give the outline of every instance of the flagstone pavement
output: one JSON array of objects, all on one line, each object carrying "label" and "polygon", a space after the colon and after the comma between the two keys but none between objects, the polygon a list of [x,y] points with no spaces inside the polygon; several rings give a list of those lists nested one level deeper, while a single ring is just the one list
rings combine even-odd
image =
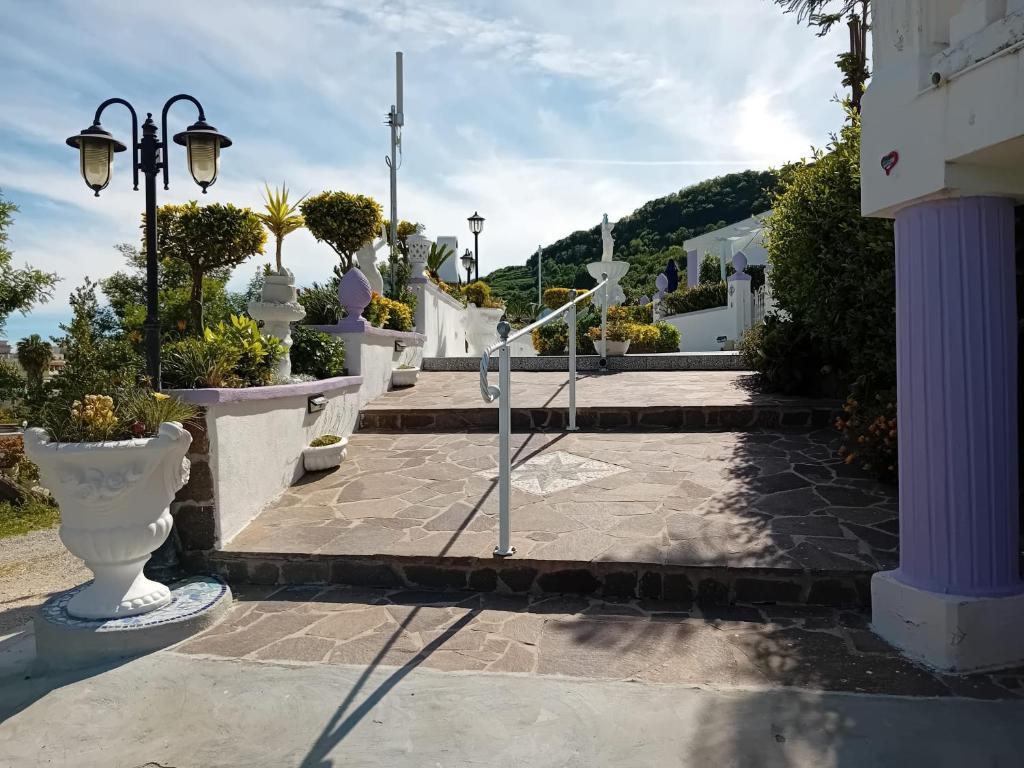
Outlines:
[{"label": "flagstone pavement", "polygon": [[[837,439],[833,430],[797,433],[758,430],[739,432],[513,434],[512,542],[520,559],[591,561],[873,571],[896,565],[898,540],[896,491],[845,465],[836,455]],[[489,557],[496,542],[498,501],[496,487],[496,436],[465,434],[356,434],[351,438],[347,461],[335,472],[309,474],[224,547],[231,552],[472,557]]]}]

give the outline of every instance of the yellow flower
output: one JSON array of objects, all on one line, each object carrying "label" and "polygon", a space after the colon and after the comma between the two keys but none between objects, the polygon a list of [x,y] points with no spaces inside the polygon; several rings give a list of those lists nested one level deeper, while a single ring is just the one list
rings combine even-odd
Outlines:
[{"label": "yellow flower", "polygon": [[155,400],[166,400],[170,399],[170,396],[163,393],[157,392],[153,392],[152,394]]}]

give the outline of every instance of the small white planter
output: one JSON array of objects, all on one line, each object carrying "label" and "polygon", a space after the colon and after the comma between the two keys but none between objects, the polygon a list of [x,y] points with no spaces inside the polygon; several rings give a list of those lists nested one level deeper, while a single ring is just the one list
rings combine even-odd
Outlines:
[{"label": "small white planter", "polygon": [[192,436],[177,423],[163,423],[156,437],[142,439],[96,443],[52,443],[45,431],[36,427],[27,431],[24,438],[27,455],[39,466],[42,484],[49,489],[59,504],[61,517],[60,538],[69,551],[81,558],[94,574],[94,582],[71,599],[67,607],[69,615],[86,619],[111,619],[147,613],[170,602],[169,588],[143,576],[143,568],[152,553],[165,541],[174,523],[168,508],[176,492],[188,481],[190,464],[186,456]]},{"label": "small white planter", "polygon": [[306,472],[322,471],[334,468],[340,465],[347,455],[348,438],[343,438],[338,442],[330,445],[313,447],[308,445],[303,451],[303,461]]},{"label": "small white planter", "polygon": [[420,370],[417,366],[412,368],[397,368],[392,370],[391,383],[393,387],[410,387],[416,384],[418,374]]},{"label": "small white planter", "polygon": [[623,341],[617,341],[607,340],[607,354],[602,353],[602,343],[599,339],[593,341],[595,349],[598,355],[610,357],[611,356],[622,356],[626,355],[631,340],[627,340]]}]

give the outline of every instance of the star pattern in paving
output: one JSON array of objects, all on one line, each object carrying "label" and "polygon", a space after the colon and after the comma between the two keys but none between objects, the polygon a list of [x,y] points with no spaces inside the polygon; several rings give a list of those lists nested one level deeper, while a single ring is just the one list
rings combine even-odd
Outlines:
[{"label": "star pattern in paving", "polygon": [[[511,483],[516,488],[535,495],[543,495],[560,491],[613,475],[628,471],[625,467],[579,456],[563,450],[536,456],[514,467],[511,474]],[[495,475],[493,470],[486,470],[477,474],[494,479]]]}]

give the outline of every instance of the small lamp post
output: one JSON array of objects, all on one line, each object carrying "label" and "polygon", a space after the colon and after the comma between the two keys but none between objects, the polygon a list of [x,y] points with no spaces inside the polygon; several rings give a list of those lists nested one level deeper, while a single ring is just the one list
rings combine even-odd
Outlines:
[{"label": "small lamp post", "polygon": [[472,281],[472,273],[475,262],[474,256],[472,252],[466,249],[460,260],[464,269],[467,271],[467,285]]},{"label": "small lamp post", "polygon": [[161,387],[160,360],[160,330],[158,306],[158,268],[156,222],[156,177],[162,170],[164,190],[169,189],[169,171],[167,137],[167,114],[173,104],[182,100],[193,102],[199,112],[198,121],[172,137],[175,143],[185,146],[190,174],[204,193],[218,178],[220,149],[231,146],[232,141],[206,122],[203,108],[198,100],[188,94],[179,94],[169,99],[162,108],[160,134],[150,112],[143,124],[141,142],[138,136],[138,120],[136,111],[128,101],[120,98],[107,99],[97,108],[92,125],[66,140],[67,144],[79,151],[81,174],[87,185],[98,196],[109,184],[112,175],[114,155],[129,148],[102,128],[100,119],[105,108],[113,104],[121,104],[127,108],[132,118],[132,165],[134,189],[138,190],[139,170],[145,175],[145,235],[147,283],[146,292],[147,314],[144,324],[147,375],[154,390],[159,391]]},{"label": "small lamp post", "polygon": [[479,280],[479,260],[478,239],[479,235],[482,230],[485,219],[476,212],[470,217],[468,217],[468,221],[470,230],[474,236],[475,279]]}]

